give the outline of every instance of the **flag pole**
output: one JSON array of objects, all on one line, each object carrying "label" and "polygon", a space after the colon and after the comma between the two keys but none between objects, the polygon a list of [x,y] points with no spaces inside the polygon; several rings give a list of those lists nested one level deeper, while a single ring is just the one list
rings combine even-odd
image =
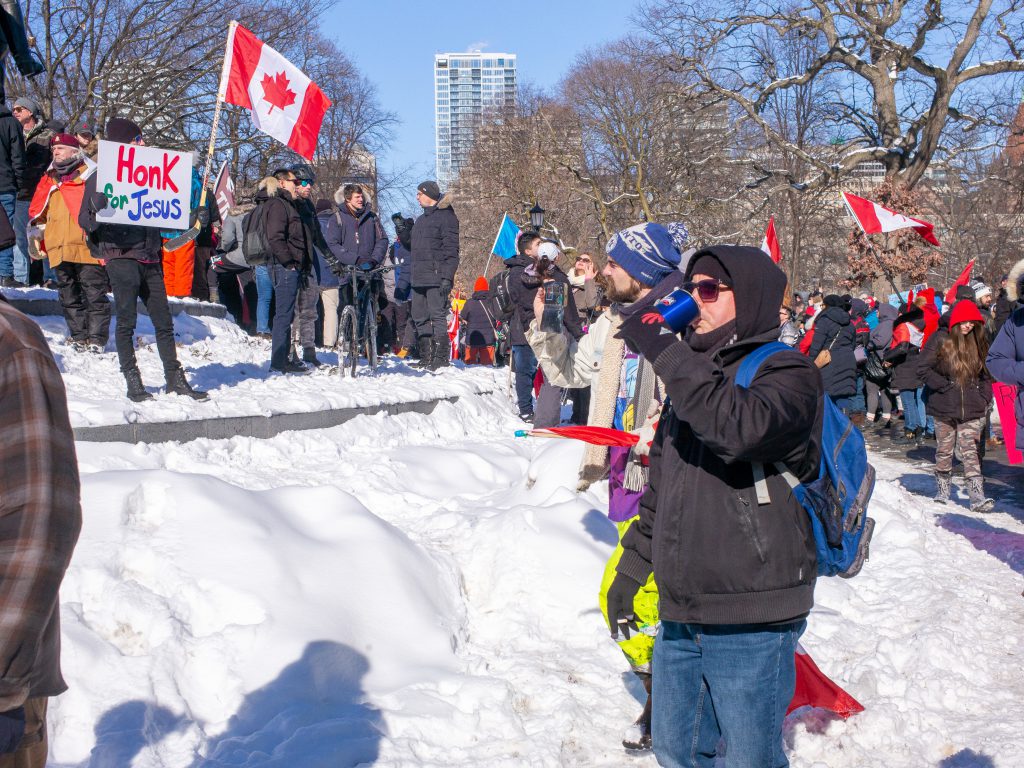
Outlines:
[{"label": "flag pole", "polygon": [[211,130],[211,134],[203,174],[201,196],[199,206],[204,207],[210,170],[212,164],[222,107],[226,94],[227,85],[230,73],[231,56],[230,55],[234,36],[238,23],[235,19],[229,22],[229,27],[225,50]]},{"label": "flag pole", "polygon": [[902,301],[899,290],[896,286],[890,273],[881,258],[875,250],[869,234],[864,229],[859,219],[853,211],[842,190],[840,190],[839,194],[849,213],[863,233],[867,242],[867,248],[878,264],[898,299]]}]

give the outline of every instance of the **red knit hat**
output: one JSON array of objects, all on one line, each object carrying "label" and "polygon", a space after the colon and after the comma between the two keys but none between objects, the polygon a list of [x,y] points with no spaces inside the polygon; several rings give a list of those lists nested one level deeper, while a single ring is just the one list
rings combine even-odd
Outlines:
[{"label": "red knit hat", "polygon": [[485,291],[489,290],[489,284],[484,276],[479,276],[476,280],[474,284],[474,292],[479,291]]},{"label": "red knit hat", "polygon": [[984,319],[980,311],[975,303],[969,300],[961,300],[955,304],[950,313],[949,326],[951,329],[956,325],[965,322],[971,321],[980,323],[984,323]]}]

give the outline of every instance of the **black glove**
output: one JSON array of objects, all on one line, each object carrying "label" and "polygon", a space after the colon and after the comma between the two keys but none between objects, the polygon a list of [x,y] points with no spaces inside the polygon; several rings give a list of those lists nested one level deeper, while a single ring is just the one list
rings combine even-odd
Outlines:
[{"label": "black glove", "polygon": [[634,612],[634,598],[642,585],[638,583],[627,575],[617,572],[615,577],[607,592],[607,614],[611,627],[611,637],[617,640],[620,628],[627,641],[630,637],[630,628],[635,632],[639,631]]},{"label": "black glove", "polygon": [[109,204],[109,200],[105,194],[101,192],[93,192],[89,199],[89,208],[92,213],[97,213],[107,208]]},{"label": "black glove", "polygon": [[205,205],[196,209],[194,213],[195,215],[195,223],[199,224],[200,228],[205,228],[209,225],[210,219],[210,214],[208,209]]},{"label": "black glove", "polygon": [[10,754],[16,751],[25,733],[25,715],[24,706],[0,713],[0,754]]},{"label": "black glove", "polygon": [[664,322],[661,314],[652,308],[646,309],[641,309],[624,320],[615,336],[623,340],[631,351],[642,355],[649,363],[654,364],[657,358],[664,350],[678,342],[678,338]]},{"label": "black glove", "polygon": [[443,297],[447,298],[450,294],[452,290],[453,286],[452,280],[446,278],[442,278],[440,282],[440,291]]}]

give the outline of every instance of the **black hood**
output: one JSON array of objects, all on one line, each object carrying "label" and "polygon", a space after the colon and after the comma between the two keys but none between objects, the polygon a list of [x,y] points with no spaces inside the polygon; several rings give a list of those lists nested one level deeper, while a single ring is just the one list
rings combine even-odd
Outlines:
[{"label": "black hood", "polygon": [[850,325],[852,321],[850,315],[846,310],[840,307],[831,306],[826,308],[822,314],[840,326],[845,326]]},{"label": "black hood", "polygon": [[519,266],[524,267],[530,266],[533,262],[530,257],[517,253],[516,255],[504,261],[506,268],[511,268]]},{"label": "black hood", "polygon": [[722,245],[703,249],[694,254],[687,267],[685,279],[691,280],[694,266],[702,256],[710,256],[716,259],[730,275],[737,314],[736,322],[737,340],[741,341],[773,332],[777,335],[779,324],[779,310],[786,292],[787,278],[785,274],[766,253],[755,247]]},{"label": "black hood", "polygon": [[472,294],[471,298],[477,300],[485,300],[489,298],[490,294],[489,290],[477,290]]}]

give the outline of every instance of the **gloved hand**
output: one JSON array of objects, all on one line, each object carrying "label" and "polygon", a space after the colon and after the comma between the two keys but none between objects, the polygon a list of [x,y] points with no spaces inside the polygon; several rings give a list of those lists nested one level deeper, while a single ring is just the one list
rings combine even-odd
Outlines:
[{"label": "gloved hand", "polygon": [[0,754],[10,754],[16,751],[25,733],[25,715],[24,706],[0,713]]},{"label": "gloved hand", "polygon": [[204,205],[194,211],[194,219],[195,223],[198,223],[201,228],[205,228],[209,225],[210,219],[209,209]]},{"label": "gloved hand", "polygon": [[101,192],[93,192],[89,199],[89,208],[92,213],[96,213],[107,208],[109,204],[109,201],[106,195]]},{"label": "gloved hand", "polygon": [[664,322],[661,314],[652,308],[643,309],[628,317],[621,325],[614,337],[623,339],[630,350],[641,355],[653,365],[663,351],[678,342],[678,338]]},{"label": "gloved hand", "polygon": [[607,592],[607,611],[608,619],[611,625],[611,638],[618,639],[620,629],[626,639],[630,639],[630,630],[635,632],[639,631],[634,612],[634,598],[642,585],[638,583],[627,575],[617,572],[615,577]]},{"label": "gloved hand", "polygon": [[446,298],[449,296],[452,290],[453,286],[452,280],[446,278],[442,278],[440,284],[440,291],[442,296]]}]

